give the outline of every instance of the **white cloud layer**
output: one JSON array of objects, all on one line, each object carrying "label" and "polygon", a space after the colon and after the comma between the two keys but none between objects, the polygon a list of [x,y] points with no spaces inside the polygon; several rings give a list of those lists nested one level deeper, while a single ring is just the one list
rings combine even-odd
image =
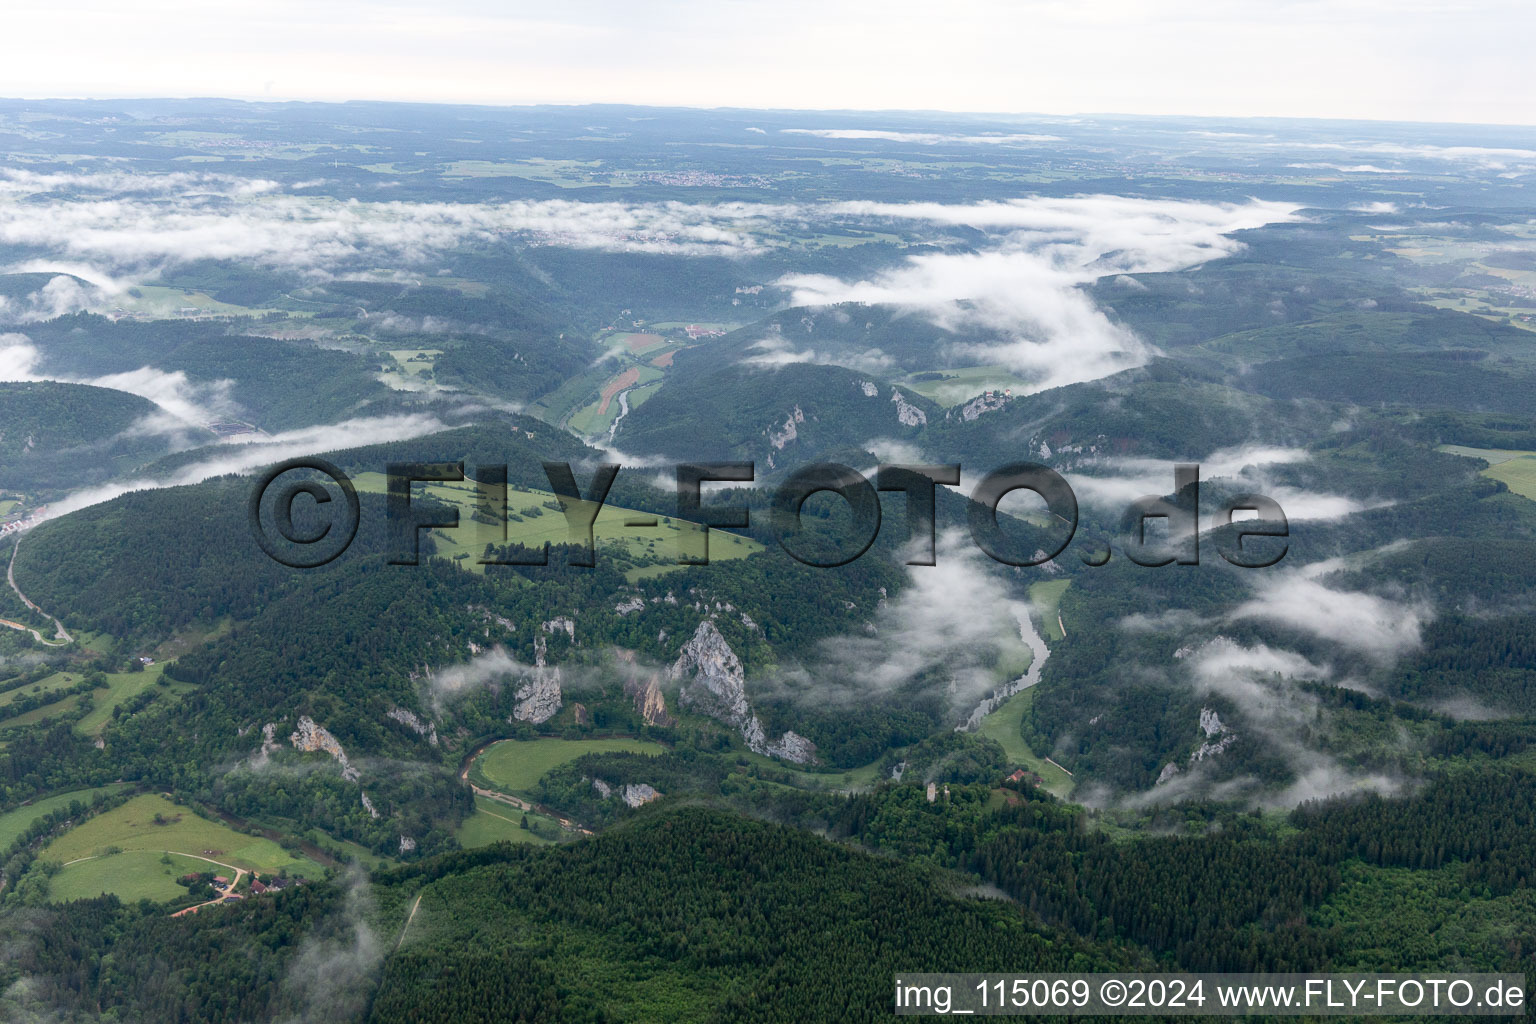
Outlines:
[{"label": "white cloud layer", "polygon": [[368,445],[411,439],[447,429],[436,417],[424,414],[354,418],[337,424],[304,428],[268,436],[255,443],[228,442],[213,449],[209,457],[162,477],[129,479],[76,491],[49,506],[45,518],[52,519],[132,492],[199,483],[217,476],[247,473],[255,469],[291,458]]},{"label": "white cloud layer", "polygon": [[944,329],[974,328],[995,335],[995,341],[956,347],[978,361],[999,363],[1047,388],[1100,377],[1147,361],[1152,348],[1097,310],[1081,286],[1107,276],[1180,270],[1239,250],[1232,233],[1294,218],[1297,206],[1255,200],[1243,204],[1190,202],[1099,195],[1062,198],[1041,197],[974,204],[844,202],[832,207],[840,215],[976,228],[991,235],[994,247],[980,252],[923,254],[871,279],[847,281],[824,275],[789,275],[777,283],[791,289],[796,304],[819,305],[847,302],[889,305],[923,314]]},{"label": "white cloud layer", "polygon": [[[154,403],[181,423],[181,430],[189,424],[201,425],[239,415],[239,408],[230,395],[233,382],[227,379],[206,382],[190,380],[183,371],[168,372],[146,366],[131,371],[88,378],[38,374],[36,370],[41,356],[34,344],[23,334],[0,334],[0,381],[37,381],[48,380],[90,385],[122,391],[142,397]],[[143,433],[156,432],[153,422],[147,422],[141,427]],[[171,424],[162,422],[161,426],[169,428]]]},{"label": "white cloud layer", "polygon": [[956,144],[995,145],[1001,146],[1034,144],[1063,141],[1060,136],[1044,134],[1018,133],[1007,134],[1003,133],[973,135],[856,129],[792,129],[780,129],[783,134],[797,134],[829,139],[864,141],[884,141],[923,145]]}]

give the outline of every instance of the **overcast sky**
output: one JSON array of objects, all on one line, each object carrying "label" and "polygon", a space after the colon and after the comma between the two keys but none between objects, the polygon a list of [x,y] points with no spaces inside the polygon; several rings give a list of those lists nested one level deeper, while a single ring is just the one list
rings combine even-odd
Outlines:
[{"label": "overcast sky", "polygon": [[1530,74],[1536,7],[1530,0],[1167,0],[1153,3],[1124,0],[684,0],[665,2],[638,0],[441,0],[377,4],[361,0],[11,0],[0,8],[0,96],[220,96],[257,99],[380,99],[501,104],[611,102],[700,106],[902,109],[1002,112],[1313,116],[1531,124],[1536,121],[1536,75]]}]

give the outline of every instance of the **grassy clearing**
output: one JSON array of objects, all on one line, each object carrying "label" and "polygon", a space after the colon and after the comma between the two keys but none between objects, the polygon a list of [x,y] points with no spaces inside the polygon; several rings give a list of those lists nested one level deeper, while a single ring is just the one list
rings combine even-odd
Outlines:
[{"label": "grassy clearing", "polygon": [[[186,895],[187,889],[177,884],[176,879],[187,874],[220,869],[204,861],[181,855],[142,850],[130,851],[69,865],[58,872],[49,882],[49,898],[56,903],[113,894],[126,903],[143,899],[164,902]],[[171,864],[163,863],[168,856]]]},{"label": "grassy clearing", "polygon": [[1510,490],[1529,499],[1536,500],[1536,453],[1519,458],[1508,460],[1485,470],[1483,474],[1506,483]]},{"label": "grassy clearing", "polygon": [[901,385],[945,406],[958,405],[988,390],[1012,389],[1016,395],[1023,395],[1031,383],[1000,366],[977,366],[973,367],[948,368],[928,372],[943,374],[942,379],[914,379],[927,375],[923,373],[913,374],[899,381]]},{"label": "grassy clearing", "polygon": [[625,752],[660,754],[666,749],[653,742],[627,738],[568,740],[556,738],[541,738],[530,741],[505,740],[488,747],[475,762],[481,773],[497,790],[510,793],[529,793],[542,776],[553,769],[587,754]]},{"label": "grassy clearing", "polygon": [[0,731],[33,725],[54,717],[74,712],[80,707],[82,696],[77,694],[43,706],[26,713],[7,719],[0,723]]},{"label": "grassy clearing", "polygon": [[[642,566],[625,572],[630,581],[675,570],[681,530],[693,528],[684,521],[606,505],[599,513],[593,532],[599,553],[634,560],[662,559],[663,563]],[[484,573],[485,567],[478,564],[486,543],[504,544],[499,528],[470,519],[480,495],[474,483],[460,483],[417,485],[434,498],[459,505],[461,525],[457,529],[432,532],[440,556],[457,560],[464,569]],[[506,523],[506,541],[536,547],[544,543],[561,544],[570,540],[565,515],[543,504],[556,501],[552,492],[508,487],[507,510],[518,518]],[[710,541],[710,558],[724,560],[749,556],[763,547],[755,541],[712,530]],[[357,490],[385,494],[387,485],[384,474],[367,472],[354,479]],[[624,522],[631,517],[657,518],[659,527],[627,527]]]},{"label": "grassy clearing", "polygon": [[1054,643],[1064,638],[1059,618],[1061,598],[1071,584],[1070,580],[1038,582],[1029,587],[1029,598],[1042,619],[1042,636],[1049,643]]},{"label": "grassy clearing", "polygon": [[73,791],[42,798],[24,806],[0,815],[0,852],[6,849],[33,823],[56,810],[67,807],[74,800],[88,805],[97,795],[115,792],[127,787],[126,782],[97,788]]},{"label": "grassy clearing", "polygon": [[[106,674],[109,686],[106,691],[99,690],[93,691],[95,706],[74,727],[77,733],[90,736],[98,735],[111,720],[114,710],[120,705],[157,686],[161,679],[165,663],[157,663],[140,672]],[[164,689],[167,695],[179,697],[195,688],[190,684],[171,681]]]},{"label": "grassy clearing", "polygon": [[1002,746],[1010,762],[1024,767],[1041,777],[1043,787],[1056,796],[1065,798],[1072,788],[1073,780],[1065,772],[1035,755],[1025,742],[1022,735],[1022,721],[1033,701],[1035,691],[1031,687],[1012,697],[1001,706],[983,719],[980,729],[981,734]]},{"label": "grassy clearing", "polygon": [[[455,836],[463,848],[470,849],[502,841],[518,843],[549,844],[549,840],[529,829],[521,829],[520,822],[524,812],[500,802],[477,796],[475,800],[476,811],[460,825]],[[544,819],[548,824],[547,830],[560,828],[552,819]],[[541,816],[529,812],[530,821]]]},{"label": "grassy clearing", "polygon": [[400,365],[402,375],[417,377],[434,372],[436,360],[442,355],[442,350],[434,349],[408,349],[404,350],[388,350],[388,354]]},{"label": "grassy clearing", "polygon": [[866,764],[840,772],[816,772],[794,769],[785,762],[762,755],[747,753],[746,758],[760,767],[777,772],[787,772],[795,788],[825,791],[868,790],[882,777],[881,767],[884,757],[878,758]]},{"label": "grassy clearing", "polygon": [[1536,452],[1529,451],[1470,447],[1457,445],[1442,445],[1437,447],[1437,451],[1474,458],[1481,458],[1496,466],[1505,462],[1523,457],[1536,456]]},{"label": "grassy clearing", "polygon": [[1484,459],[1491,465],[1480,474],[1504,482],[1510,491],[1536,501],[1536,452],[1520,450],[1484,449],[1451,445],[1441,445],[1437,450],[1453,454]]},{"label": "grassy clearing", "polygon": [[63,863],[100,856],[112,846],[127,851],[151,851],[157,856],[166,850],[195,857],[205,857],[252,871],[273,872],[284,869],[311,877],[320,877],[324,869],[307,858],[292,855],[271,840],[242,834],[223,824],[205,819],[157,794],[143,794],[110,811],[90,819],[51,842],[40,854],[40,859]]},{"label": "grassy clearing", "polygon": [[0,694],[0,708],[4,708],[16,701],[37,695],[65,689],[80,683],[84,677],[83,673],[73,671],[69,672],[57,672],[40,680],[36,683],[8,691]]}]

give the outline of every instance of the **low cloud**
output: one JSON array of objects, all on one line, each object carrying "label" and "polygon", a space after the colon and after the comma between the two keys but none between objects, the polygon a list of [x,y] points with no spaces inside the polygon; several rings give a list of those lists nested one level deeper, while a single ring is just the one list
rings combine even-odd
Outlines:
[{"label": "low cloud", "polygon": [[[1305,449],[1258,445],[1252,445],[1216,451],[1205,457],[1189,460],[1199,465],[1202,483],[1215,480],[1270,497],[1280,505],[1288,520],[1335,520],[1372,507],[1372,503],[1352,497],[1275,483],[1266,468],[1301,463],[1311,458]],[[1135,458],[1106,458],[1091,460],[1067,475],[1076,495],[1086,504],[1110,511],[1124,509],[1142,496],[1167,494],[1172,492],[1174,460]]]},{"label": "low cloud", "polygon": [[885,305],[921,313],[945,330],[967,329],[995,335],[995,340],[955,346],[974,360],[1004,365],[1044,388],[1101,377],[1148,361],[1154,349],[1100,311],[1080,287],[1104,277],[1179,270],[1236,252],[1241,245],[1229,236],[1235,232],[1295,218],[1296,205],[1253,201],[1243,204],[1204,203],[1098,195],[1063,198],[1036,198],[972,204],[845,202],[831,208],[839,215],[978,229],[989,234],[993,244],[983,251],[924,253],[869,279],[848,281],[825,275],[788,275],[776,283],[791,290],[796,305],[825,305],[848,302]]},{"label": "low cloud", "polygon": [[383,943],[368,921],[374,909],[366,874],[354,864],[346,878],[347,891],[339,919],[331,918],[321,923],[327,937],[306,937],[290,962],[281,987],[284,1000],[301,1008],[296,1014],[285,1019],[284,1024],[319,1024],[352,1019],[365,1007],[374,988],[385,953]]},{"label": "low cloud", "polygon": [[878,348],[873,347],[856,355],[819,353],[813,348],[797,349],[786,338],[775,336],[747,344],[745,349],[753,354],[742,359],[741,363],[748,366],[772,369],[795,364],[808,363],[823,365],[837,365],[876,374],[891,370],[896,364],[892,358]]},{"label": "low cloud", "polygon": [[1266,578],[1260,586],[1259,596],[1234,608],[1229,617],[1234,620],[1250,619],[1294,629],[1386,664],[1421,644],[1421,629],[1434,618],[1432,610],[1426,603],[1394,601],[1362,592],[1331,589],[1303,569]]},{"label": "low cloud", "polygon": [[500,646],[479,655],[466,662],[448,667],[428,675],[429,702],[435,715],[440,716],[447,707],[460,699],[488,686],[514,681],[526,677],[534,669],[512,657]]},{"label": "low cloud", "polygon": [[965,144],[1011,146],[1065,141],[1061,136],[1024,133],[1006,134],[1002,133],[969,135],[948,133],[931,133],[853,129],[781,129],[781,133],[811,136],[820,138],[865,141],[885,141],[929,146],[941,144]]},{"label": "low cloud", "polygon": [[[130,371],[93,377],[75,377],[37,372],[42,355],[28,337],[18,334],[0,335],[0,381],[54,381],[89,385],[126,392],[150,400],[181,423],[178,430],[185,431],[187,424],[205,424],[222,419],[239,417],[241,411],[231,396],[233,380],[191,381],[183,371],[169,372],[146,366]],[[149,417],[139,427],[146,431],[153,430],[158,420]],[[158,421],[168,426],[168,421]]]},{"label": "low cloud", "polygon": [[991,694],[1003,680],[998,675],[999,662],[1022,663],[1028,649],[1020,635],[1020,622],[1028,622],[1028,604],[1013,598],[1002,580],[990,573],[967,535],[950,530],[938,538],[937,566],[909,568],[910,581],[898,596],[875,612],[873,634],[841,636],[820,645],[814,675],[798,679],[799,696],[822,703],[856,705],[897,692],[925,675],[943,681],[945,699],[958,718],[963,719],[978,702]]},{"label": "low cloud", "polygon": [[375,444],[411,439],[447,429],[436,417],[424,413],[354,419],[335,424],[305,428],[263,437],[260,442],[232,442],[210,447],[210,457],[159,478],[136,478],[76,491],[49,506],[45,518],[51,519],[136,491],[194,484],[222,475],[245,473],[289,458]]}]

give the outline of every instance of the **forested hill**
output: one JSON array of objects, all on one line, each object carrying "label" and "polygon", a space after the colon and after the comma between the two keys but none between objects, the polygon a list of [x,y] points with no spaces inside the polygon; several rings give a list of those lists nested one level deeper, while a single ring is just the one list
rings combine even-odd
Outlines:
[{"label": "forested hill", "polygon": [[[0,382],[0,487],[22,490],[81,487],[155,457],[166,451],[165,429],[169,415],[149,400],[113,389],[70,383],[40,381],[32,382]],[[156,431],[135,434],[131,428],[150,417],[161,417]],[[181,425],[189,435],[206,434],[190,424]]]},{"label": "forested hill", "polygon": [[[451,855],[385,874],[349,894],[341,883],[316,885],[189,919],[169,919],[158,908],[124,907],[111,897],[80,904],[56,918],[22,959],[0,967],[0,991],[77,1011],[85,1019],[224,1022],[285,1019],[307,1007],[312,1020],[471,1024],[483,1021],[874,1021],[890,1016],[892,977],[909,970],[1094,971],[1145,965],[1135,954],[1050,929],[1011,901],[962,897],[942,876],[835,844],[800,831],[701,808],[674,808],[577,844],[552,848],[502,845]],[[83,970],[107,956],[110,970]]]}]

